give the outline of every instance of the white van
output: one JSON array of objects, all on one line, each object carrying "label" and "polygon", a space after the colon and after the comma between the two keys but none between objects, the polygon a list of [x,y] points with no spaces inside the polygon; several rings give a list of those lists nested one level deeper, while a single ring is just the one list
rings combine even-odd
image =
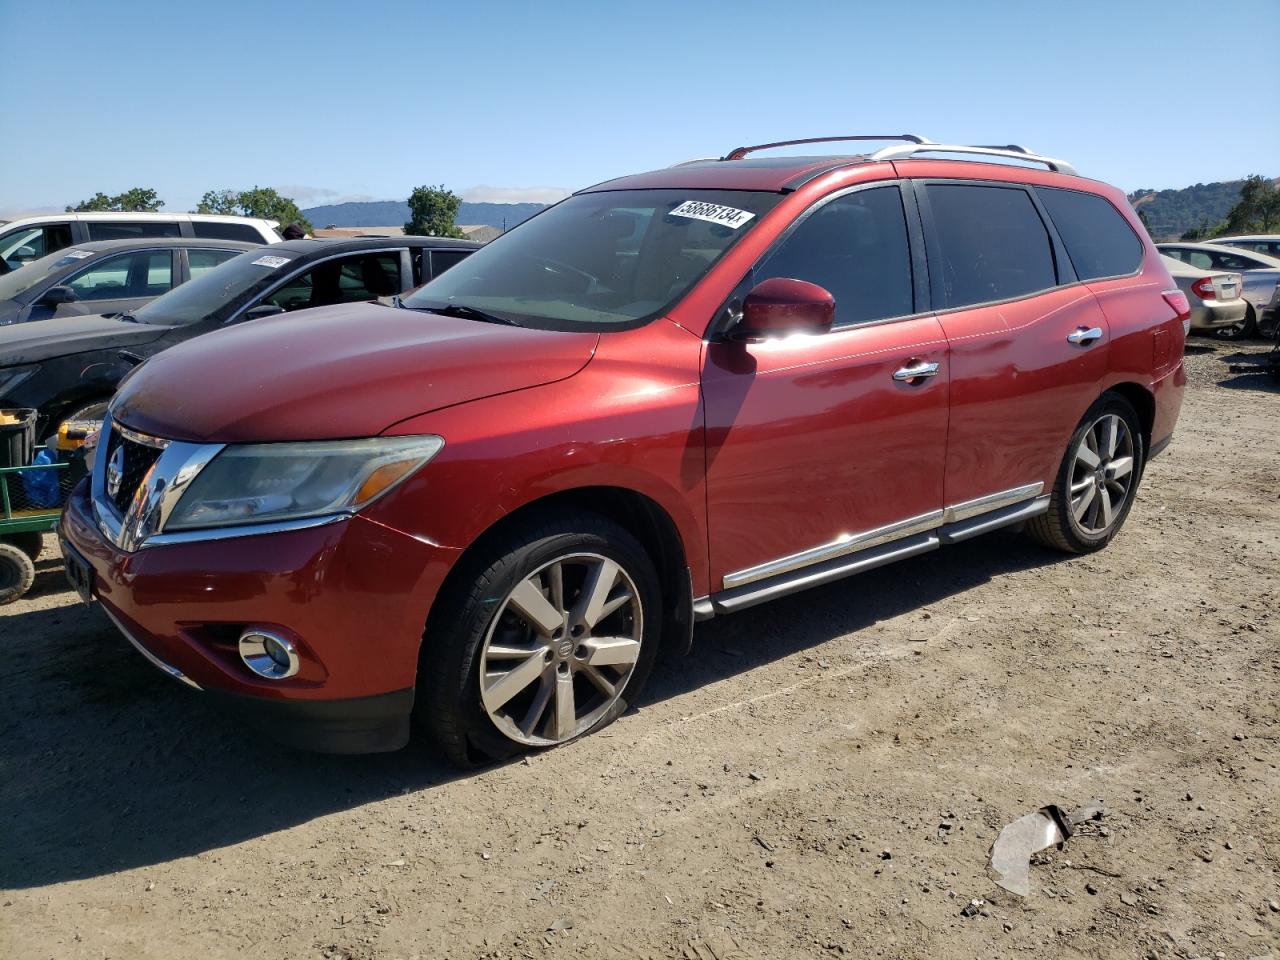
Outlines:
[{"label": "white van", "polygon": [[277,243],[283,238],[276,231],[277,221],[213,214],[159,213],[82,212],[41,215],[0,223],[0,273],[5,273],[62,248],[91,241],[159,237],[184,237],[231,240],[258,243]]}]

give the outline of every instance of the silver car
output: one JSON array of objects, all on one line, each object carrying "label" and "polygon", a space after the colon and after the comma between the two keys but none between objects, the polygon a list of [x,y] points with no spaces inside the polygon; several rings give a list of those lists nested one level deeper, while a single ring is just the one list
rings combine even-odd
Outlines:
[{"label": "silver car", "polygon": [[1261,328],[1269,334],[1276,320],[1274,312],[1280,275],[1280,260],[1261,253],[1217,243],[1168,242],[1156,244],[1162,254],[1203,270],[1237,272],[1244,278],[1243,295],[1248,304],[1245,319],[1237,326],[1220,328],[1217,334],[1220,339],[1235,340],[1251,336]]},{"label": "silver car", "polygon": [[1257,234],[1226,237],[1215,237],[1213,241],[1215,244],[1229,246],[1262,254],[1275,258],[1280,259],[1280,235],[1274,234]]},{"label": "silver car", "polygon": [[1241,323],[1250,306],[1241,295],[1243,284],[1240,274],[1218,271],[1205,271],[1166,255],[1162,259],[1179,289],[1186,293],[1190,306],[1189,327],[1191,331],[1210,332]]}]

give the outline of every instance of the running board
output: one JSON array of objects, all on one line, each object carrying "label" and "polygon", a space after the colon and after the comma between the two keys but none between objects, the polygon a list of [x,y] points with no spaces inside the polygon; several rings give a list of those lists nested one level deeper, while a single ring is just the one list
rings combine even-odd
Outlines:
[{"label": "running board", "polygon": [[944,544],[950,545],[1027,520],[1048,511],[1050,496],[1040,497],[942,526],[929,532],[903,538],[824,562],[812,565],[694,600],[695,621],[709,620],[716,615],[736,612],[758,604],[932,551]]}]

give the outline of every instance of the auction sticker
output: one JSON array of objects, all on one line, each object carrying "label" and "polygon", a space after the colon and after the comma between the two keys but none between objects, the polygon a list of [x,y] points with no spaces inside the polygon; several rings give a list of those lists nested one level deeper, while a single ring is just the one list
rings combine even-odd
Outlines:
[{"label": "auction sticker", "polygon": [[87,258],[93,256],[92,251],[72,250],[64,254],[63,260],[77,260]]},{"label": "auction sticker", "polygon": [[669,215],[706,221],[728,227],[736,230],[755,216],[752,212],[722,205],[699,201],[689,200],[672,210]]},{"label": "auction sticker", "polygon": [[260,265],[272,268],[278,268],[288,263],[290,258],[271,255],[265,255],[253,261],[253,265]]}]

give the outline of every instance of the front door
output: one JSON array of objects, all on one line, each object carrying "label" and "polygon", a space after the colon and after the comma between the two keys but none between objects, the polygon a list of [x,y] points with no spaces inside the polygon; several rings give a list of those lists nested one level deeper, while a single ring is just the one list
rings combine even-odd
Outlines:
[{"label": "front door", "polygon": [[[948,405],[947,345],[936,317],[920,314],[904,201],[897,185],[881,185],[848,192],[819,204],[794,226],[744,281],[744,288],[777,276],[817,283],[833,294],[837,311],[832,332],[751,343],[722,338],[708,344],[702,379],[706,411],[708,519],[713,592],[765,581],[772,573],[811,566],[940,524]],[[932,374],[905,378],[910,369]]]}]

